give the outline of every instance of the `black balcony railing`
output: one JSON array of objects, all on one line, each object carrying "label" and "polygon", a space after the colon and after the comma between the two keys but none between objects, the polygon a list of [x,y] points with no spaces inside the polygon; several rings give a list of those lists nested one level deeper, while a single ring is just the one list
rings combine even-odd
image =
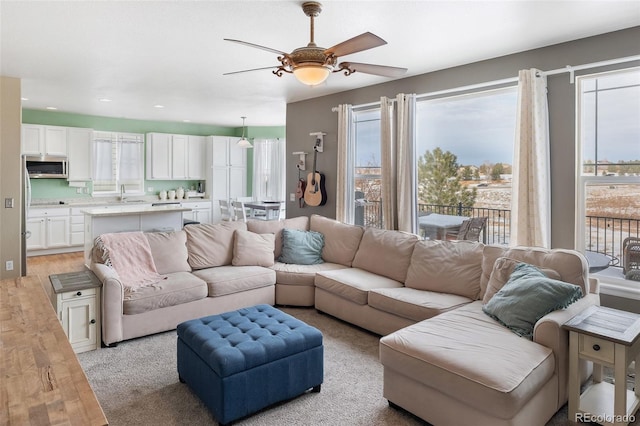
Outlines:
[{"label": "black balcony railing", "polygon": [[[633,237],[640,238],[640,219],[617,218],[598,216],[586,216],[585,239],[585,250],[606,254],[612,258],[611,266],[622,266],[623,252],[622,244],[626,237]],[[418,214],[435,213],[460,216],[477,217],[488,217],[487,224],[483,234],[480,240],[490,244],[509,245],[511,210],[473,207],[465,207],[460,204],[454,205],[418,204]],[[382,216],[381,201],[367,201],[356,204],[356,224],[380,228],[382,227]]]}]

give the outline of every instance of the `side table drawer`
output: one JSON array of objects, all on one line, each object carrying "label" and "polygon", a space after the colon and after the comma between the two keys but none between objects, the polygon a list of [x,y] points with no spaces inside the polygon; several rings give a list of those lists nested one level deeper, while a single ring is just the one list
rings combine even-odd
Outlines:
[{"label": "side table drawer", "polygon": [[97,288],[90,288],[86,289],[82,289],[80,290],[61,293],[61,296],[62,300],[66,300],[78,298],[82,297],[95,296],[97,293]]},{"label": "side table drawer", "polygon": [[591,336],[581,334],[579,337],[579,353],[590,358],[613,364],[615,359],[615,346],[614,342]]}]

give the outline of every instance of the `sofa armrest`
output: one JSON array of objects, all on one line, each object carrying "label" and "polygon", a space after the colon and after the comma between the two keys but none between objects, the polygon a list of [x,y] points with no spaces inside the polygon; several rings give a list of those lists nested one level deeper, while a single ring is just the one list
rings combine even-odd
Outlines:
[{"label": "sofa armrest", "polygon": [[[558,376],[558,384],[559,388],[558,395],[558,407],[564,404],[567,400],[568,367],[569,357],[569,332],[562,328],[563,324],[576,315],[589,307],[593,305],[600,305],[599,295],[595,293],[590,293],[581,299],[570,305],[565,309],[553,311],[540,319],[536,324],[534,328],[533,341],[549,348],[552,349],[555,360],[555,371]],[[583,382],[590,373],[587,369],[582,369],[585,375],[582,379]]]},{"label": "sofa armrest", "polygon": [[123,340],[123,328],[122,324],[124,293],[124,288],[116,271],[106,265],[98,263],[91,263],[91,269],[102,283],[102,304],[101,309],[102,341],[107,345],[118,342]]}]

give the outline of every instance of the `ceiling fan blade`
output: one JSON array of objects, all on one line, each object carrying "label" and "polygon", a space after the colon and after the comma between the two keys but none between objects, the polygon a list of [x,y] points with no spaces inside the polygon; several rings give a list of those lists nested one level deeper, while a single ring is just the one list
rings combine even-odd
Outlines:
[{"label": "ceiling fan blade", "polygon": [[336,57],[339,57],[387,44],[383,39],[370,32],[366,32],[358,36],[352,38],[336,45],[325,50],[324,54],[330,54]]},{"label": "ceiling fan blade", "polygon": [[343,62],[339,64],[340,69],[348,68],[348,69],[363,73],[377,75],[381,76],[394,78],[403,76],[407,72],[406,68],[387,66],[370,64],[351,62]]},{"label": "ceiling fan blade", "polygon": [[274,49],[256,44],[243,41],[234,39],[229,39],[225,38],[224,40],[232,42],[237,43],[267,51],[277,54],[282,55],[287,55],[287,53]]},{"label": "ceiling fan blade", "polygon": [[269,69],[274,69],[279,67],[276,65],[273,66],[258,68],[231,72],[223,73],[223,75],[229,75],[243,73],[247,72],[264,70]]}]

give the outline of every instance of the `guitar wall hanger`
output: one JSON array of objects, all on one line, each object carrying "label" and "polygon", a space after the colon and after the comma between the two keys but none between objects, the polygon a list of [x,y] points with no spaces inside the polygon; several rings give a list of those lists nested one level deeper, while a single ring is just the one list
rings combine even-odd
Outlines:
[{"label": "guitar wall hanger", "polygon": [[293,155],[298,155],[299,157],[298,163],[296,165],[297,169],[302,171],[306,170],[306,155],[309,153],[300,151],[298,152],[292,152]]},{"label": "guitar wall hanger", "polygon": [[315,136],[316,142],[315,147],[316,145],[316,151],[319,152],[323,152],[323,137],[327,134],[323,132],[312,132],[311,131],[310,136]]}]

